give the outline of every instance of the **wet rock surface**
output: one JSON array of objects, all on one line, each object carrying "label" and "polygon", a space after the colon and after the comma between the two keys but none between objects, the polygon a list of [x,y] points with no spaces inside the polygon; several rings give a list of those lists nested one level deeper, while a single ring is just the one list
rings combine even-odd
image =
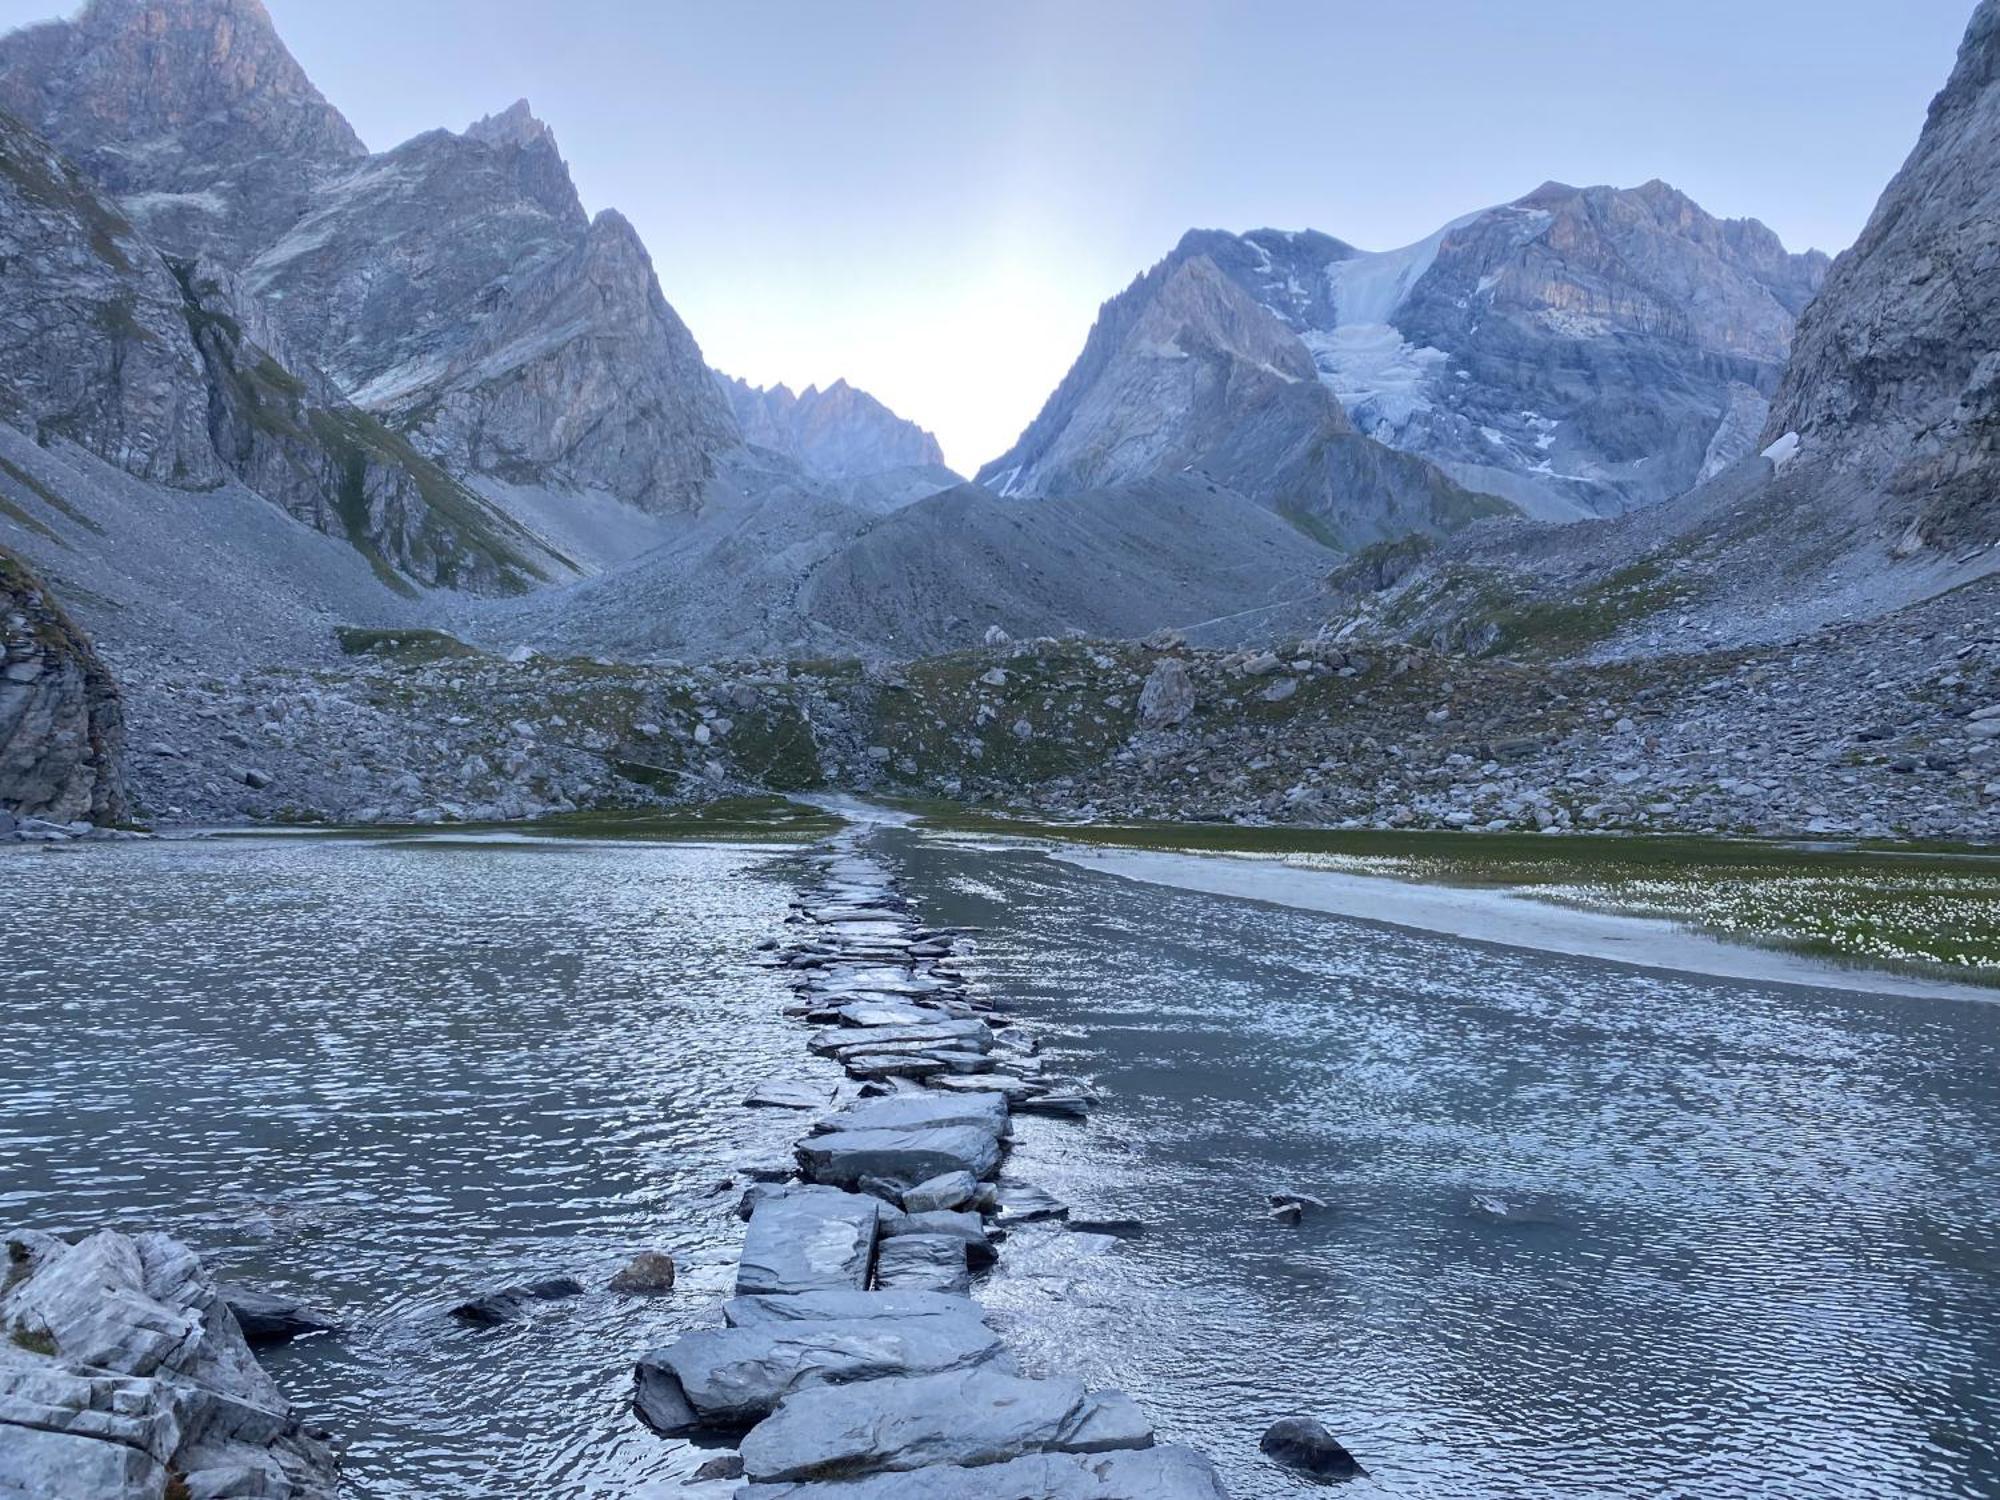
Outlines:
[{"label": "wet rock surface", "polygon": [[10,1336],[0,1344],[0,1492],[53,1500],[153,1500],[164,1493],[206,1497],[264,1497],[268,1500],[331,1500],[336,1491],[335,1463],[327,1447],[306,1432],[257,1360],[222,1295],[188,1247],[160,1233],[129,1236],[106,1231],[72,1244],[31,1231],[8,1238],[0,1317]]},{"label": "wet rock surface", "polygon": [[[814,1028],[809,1050],[839,1062],[849,1079],[797,1143],[798,1180],[754,1183],[738,1208],[747,1221],[734,1298],[721,1308],[724,1327],[689,1333],[636,1362],[633,1403],[637,1418],[664,1436],[741,1436],[742,1496],[1004,1497],[1008,1500],[1219,1500],[1224,1492],[1208,1460],[1185,1448],[1155,1447],[1152,1426],[1129,1396],[1064,1378],[1028,1378],[969,1293],[1004,1250],[1008,1223],[1058,1219],[1068,1208],[1028,1184],[999,1182],[1015,1109],[1025,1101],[1087,1099],[1082,1086],[1046,1077],[1032,1038],[1023,1037],[968,970],[969,935],[925,926],[852,830],[819,857],[822,881],[796,905],[794,941],[766,951],[762,962],[787,970],[801,999],[787,1012]],[[771,1081],[752,1102],[796,1098],[784,1080]]]}]

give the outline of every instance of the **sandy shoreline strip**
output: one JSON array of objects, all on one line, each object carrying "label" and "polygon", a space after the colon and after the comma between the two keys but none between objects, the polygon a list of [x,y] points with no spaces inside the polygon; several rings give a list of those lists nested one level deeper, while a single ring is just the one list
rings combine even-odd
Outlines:
[{"label": "sandy shoreline strip", "polygon": [[1300,868],[1273,859],[1075,846],[1037,846],[1055,860],[1120,878],[1269,903],[1497,945],[1603,960],[1647,969],[1759,984],[1786,984],[1884,997],[1995,1001],[2000,991],[1908,974],[1846,967],[1783,950],[1728,942],[1662,919],[1576,910],[1515,893],[1413,883],[1387,877]]}]

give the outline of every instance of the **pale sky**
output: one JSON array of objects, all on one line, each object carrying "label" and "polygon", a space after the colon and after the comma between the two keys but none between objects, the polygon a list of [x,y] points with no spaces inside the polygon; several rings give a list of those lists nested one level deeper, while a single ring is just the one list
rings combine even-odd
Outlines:
[{"label": "pale sky", "polygon": [[[378,151],[438,124],[457,128],[524,95],[553,127],[588,208],[619,207],[650,246],[665,291],[717,368],[762,383],[852,381],[938,433],[950,463],[967,473],[1011,444],[1078,352],[1098,304],[1168,251],[1186,228],[1314,227],[1371,250],[1409,243],[1464,212],[1522,195],[1545,180],[1630,185],[1661,176],[1719,215],[1761,217],[1793,248],[1842,249],[1910,148],[1972,10],[1971,0],[1160,0],[689,0],[265,0],[284,37],[326,95]],[[72,8],[33,0],[0,0],[0,27]]]}]

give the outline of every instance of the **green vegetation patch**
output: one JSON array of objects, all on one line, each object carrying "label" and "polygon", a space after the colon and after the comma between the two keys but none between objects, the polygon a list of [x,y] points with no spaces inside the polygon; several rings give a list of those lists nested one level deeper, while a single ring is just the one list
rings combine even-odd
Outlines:
[{"label": "green vegetation patch", "polygon": [[351,656],[370,656],[409,662],[428,662],[454,658],[476,658],[484,653],[444,631],[429,628],[383,629],[356,627],[338,627],[336,634],[342,653]]}]

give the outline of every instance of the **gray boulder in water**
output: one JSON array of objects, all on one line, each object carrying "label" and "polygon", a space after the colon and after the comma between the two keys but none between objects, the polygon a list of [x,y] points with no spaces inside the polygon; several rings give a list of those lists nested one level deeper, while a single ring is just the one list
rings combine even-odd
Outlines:
[{"label": "gray boulder in water", "polygon": [[338,1331],[338,1325],[331,1317],[290,1296],[233,1284],[221,1284],[218,1288],[248,1343],[254,1346],[283,1344],[308,1335]]},{"label": "gray boulder in water", "polygon": [[740,1429],[760,1420],[791,1393],[819,1385],[982,1368],[1011,1372],[1015,1365],[996,1334],[959,1298],[963,1311],[932,1315],[811,1321],[775,1321],[694,1333],[640,1358],[635,1369],[634,1410],[650,1428],[667,1435]]},{"label": "gray boulder in water", "polygon": [[805,1480],[924,1468],[940,1464],[971,1466],[998,1463],[1033,1453],[1093,1453],[1150,1447],[1153,1428],[1129,1397],[1118,1391],[1090,1392],[1073,1379],[1032,1380],[985,1369],[852,1385],[825,1386],[796,1393],[745,1437],[742,1447],[746,1475],[754,1480]]},{"label": "gray boulder in water", "polygon": [[531,1311],[537,1304],[583,1294],[584,1287],[570,1277],[555,1277],[501,1288],[478,1295],[449,1309],[452,1316],[462,1322],[476,1326],[490,1326],[516,1319]]},{"label": "gray boulder in water", "polygon": [[992,1134],[976,1126],[948,1126],[926,1130],[855,1130],[808,1138],[800,1142],[796,1151],[802,1170],[815,1182],[852,1186],[863,1177],[877,1177],[907,1188],[947,1172],[964,1171],[979,1179],[989,1176],[999,1167],[999,1145]]},{"label": "gray boulder in water", "polygon": [[1320,1478],[1347,1478],[1361,1475],[1365,1472],[1349,1451],[1316,1419],[1295,1416],[1279,1420],[1267,1430],[1260,1441],[1260,1450],[1285,1467]]},{"label": "gray boulder in water", "polygon": [[250,1348],[222,1296],[189,1248],[165,1235],[102,1232],[72,1246],[44,1233],[9,1237],[0,1320],[12,1336],[0,1346],[0,1493],[44,1500],[157,1500],[176,1474],[194,1496],[259,1496],[271,1500],[334,1500],[335,1462],[324,1445],[306,1432]]}]

